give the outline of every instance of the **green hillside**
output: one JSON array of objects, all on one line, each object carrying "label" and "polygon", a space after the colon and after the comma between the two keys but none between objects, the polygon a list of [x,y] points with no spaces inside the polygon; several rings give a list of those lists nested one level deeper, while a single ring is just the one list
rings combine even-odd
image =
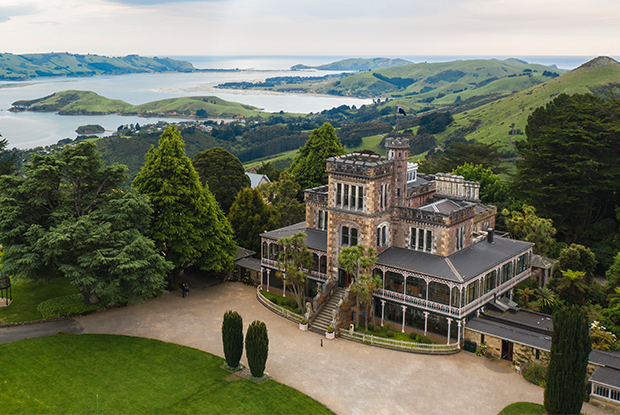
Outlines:
[{"label": "green hillside", "polygon": [[315,66],[309,66],[301,64],[295,65],[291,67],[292,70],[309,69],[325,70],[344,71],[362,71],[411,64],[412,62],[403,59],[375,58],[350,58],[323,65]]},{"label": "green hillside", "polygon": [[84,55],[65,53],[52,53],[15,55],[3,52],[0,56],[0,80],[23,80],[40,77],[61,76],[78,76],[111,75],[138,73],[173,72],[193,72],[197,70],[191,63],[167,58],[152,58],[130,55],[123,57],[109,57],[97,55]]},{"label": "green hillside", "polygon": [[135,106],[120,100],[113,100],[99,95],[91,91],[68,90],[55,93],[40,99],[16,101],[10,111],[24,111],[57,112],[63,115],[99,115],[116,113],[126,115],[157,116],[177,116],[206,118],[211,117],[236,118],[254,116],[262,114],[256,108],[248,105],[226,101],[213,96],[203,97],[189,97],[165,99]]},{"label": "green hillside", "polygon": [[437,138],[442,141],[457,129],[473,123],[478,120],[481,122],[480,127],[475,131],[467,135],[467,139],[474,139],[484,142],[492,142],[497,141],[510,148],[515,140],[521,139],[525,136],[521,134],[508,134],[512,131],[524,133],[528,117],[536,107],[542,106],[561,93],[573,94],[578,93],[593,93],[607,98],[611,92],[620,95],[620,63],[606,58],[598,58],[561,76],[539,85],[534,86],[510,96],[502,98],[477,108],[454,115],[455,123]]}]

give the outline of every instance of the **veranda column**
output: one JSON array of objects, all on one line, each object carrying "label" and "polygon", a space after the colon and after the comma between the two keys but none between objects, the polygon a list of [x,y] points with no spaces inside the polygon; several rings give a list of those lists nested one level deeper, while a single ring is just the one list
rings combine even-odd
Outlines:
[{"label": "veranda column", "polygon": [[282,273],[283,289],[283,296],[286,297],[286,277],[284,273]]},{"label": "veranda column", "polygon": [[403,333],[406,331],[404,330],[405,324],[405,317],[407,306],[401,306],[403,314],[402,327],[401,332]]},{"label": "veranda column", "polygon": [[429,313],[428,312],[424,312],[425,321],[424,328],[424,334],[426,337],[427,333],[427,325],[428,317]]},{"label": "veranda column", "polygon": [[382,308],[381,319],[381,325],[383,328],[384,322],[384,311],[386,302],[385,300],[381,300],[380,299]]},{"label": "veranda column", "polygon": [[515,289],[511,288],[509,297],[510,299],[511,302],[513,299],[513,290]]},{"label": "veranda column", "polygon": [[460,349],[461,325],[461,321],[459,320],[457,320],[458,330],[457,343],[457,347]]},{"label": "veranda column", "polygon": [[450,342],[450,335],[451,323],[452,319],[451,318],[447,318],[448,328],[447,339],[447,343],[445,344],[449,344]]},{"label": "veranda column", "polygon": [[271,269],[267,269],[267,290],[269,293],[270,281],[270,273]]}]

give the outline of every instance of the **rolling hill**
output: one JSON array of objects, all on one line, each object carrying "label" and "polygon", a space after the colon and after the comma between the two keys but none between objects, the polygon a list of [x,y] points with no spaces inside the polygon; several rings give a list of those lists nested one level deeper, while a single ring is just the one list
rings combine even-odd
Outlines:
[{"label": "rolling hill", "polygon": [[16,55],[8,53],[0,53],[0,80],[25,80],[39,77],[72,76],[115,75],[137,73],[178,72],[192,72],[197,71],[191,63],[167,58],[152,58],[130,55],[123,57],[109,57],[89,54],[85,55],[65,53],[52,53]]},{"label": "rolling hill", "polygon": [[150,116],[168,116],[191,117],[198,116],[202,118],[213,117],[232,118],[254,116],[261,114],[255,107],[238,103],[226,101],[214,96],[173,98],[161,100],[134,106],[123,101],[110,99],[89,91],[68,90],[55,93],[39,99],[18,101],[14,102],[11,111],[24,111],[57,112],[62,115],[97,115],[112,114]]},{"label": "rolling hill", "polygon": [[317,66],[310,66],[299,64],[292,66],[291,70],[313,69],[322,70],[345,71],[364,71],[410,64],[413,62],[401,59],[377,58],[371,58],[367,59],[361,58],[351,58]]},{"label": "rolling hill", "polygon": [[545,104],[561,93],[573,94],[578,93],[591,93],[604,97],[608,97],[610,93],[620,96],[620,64],[611,58],[599,57],[561,76],[519,92],[467,111],[455,114],[455,121],[445,132],[438,136],[440,142],[445,139],[456,130],[480,120],[480,125],[477,130],[466,135],[467,139],[475,139],[482,142],[498,142],[509,148],[513,147],[514,140],[524,138],[519,132],[524,134],[528,116],[532,113],[534,109]]}]

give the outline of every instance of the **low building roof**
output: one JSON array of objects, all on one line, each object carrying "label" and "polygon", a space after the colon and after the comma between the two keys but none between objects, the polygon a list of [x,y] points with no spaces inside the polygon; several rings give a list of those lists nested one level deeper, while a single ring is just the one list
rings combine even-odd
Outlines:
[{"label": "low building roof", "polygon": [[620,389],[620,371],[613,368],[603,367],[598,367],[591,376],[589,380],[596,383],[615,388]]},{"label": "low building roof", "polygon": [[270,182],[270,180],[267,175],[260,174],[247,172],[245,174],[250,178],[251,184],[251,188],[254,188],[260,185],[262,180],[263,181]]},{"label": "low building roof", "polygon": [[536,348],[545,351],[550,351],[551,343],[551,333],[546,335],[523,328],[516,327],[508,324],[489,320],[481,317],[477,317],[466,323],[466,328],[478,332]]},{"label": "low building roof", "polygon": [[493,243],[482,241],[456,252],[447,257],[404,248],[390,247],[378,256],[377,264],[390,266],[431,276],[435,276],[457,282],[464,282],[498,265],[506,259],[528,250],[533,244],[531,243],[496,237]]},{"label": "low building roof", "polygon": [[256,252],[239,246],[240,247],[237,247],[235,255],[234,260],[235,261],[242,258],[249,257],[253,256]]},{"label": "low building roof", "polygon": [[260,272],[261,270],[261,261],[255,258],[243,258],[236,261],[235,260],[235,265],[256,271]]},{"label": "low building roof", "polygon": [[532,263],[531,261],[532,266],[537,268],[548,269],[552,268],[557,261],[557,260],[545,257],[540,255],[536,254],[532,255]]},{"label": "low building roof", "polygon": [[305,222],[300,222],[296,224],[290,225],[286,227],[263,233],[260,236],[276,240],[286,237],[290,237],[296,233],[301,232],[305,233],[307,236],[305,243],[307,247],[323,251],[327,251],[327,233],[328,232],[314,229],[306,228]]},{"label": "low building roof", "polygon": [[440,200],[418,208],[420,210],[433,213],[439,213],[448,214],[463,208],[463,206],[457,202],[453,200],[447,199],[442,199]]}]

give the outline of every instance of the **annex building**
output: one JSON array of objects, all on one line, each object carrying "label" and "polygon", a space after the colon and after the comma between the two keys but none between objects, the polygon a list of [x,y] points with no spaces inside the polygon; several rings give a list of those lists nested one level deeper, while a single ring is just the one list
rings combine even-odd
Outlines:
[{"label": "annex building", "polygon": [[[342,248],[359,244],[374,247],[377,257],[374,272],[382,278],[383,284],[374,293],[376,324],[391,322],[393,328],[407,332],[414,330],[444,336],[448,343],[463,339],[465,323],[477,315],[482,308],[506,294],[519,282],[531,276],[532,244],[493,235],[496,207],[481,205],[479,198],[479,183],[466,181],[462,177],[448,174],[425,175],[417,173],[417,164],[408,162],[409,140],[402,138],[386,138],[387,157],[368,152],[357,152],[327,159],[328,184],[305,190],[306,221],[262,234],[261,273],[262,285],[274,291],[287,290],[275,272],[278,252],[277,240],[303,231],[307,236],[306,244],[314,256],[313,270],[309,270],[308,298],[333,286],[347,287],[354,281],[338,264],[338,254]],[[344,328],[350,321],[339,321]]]}]

